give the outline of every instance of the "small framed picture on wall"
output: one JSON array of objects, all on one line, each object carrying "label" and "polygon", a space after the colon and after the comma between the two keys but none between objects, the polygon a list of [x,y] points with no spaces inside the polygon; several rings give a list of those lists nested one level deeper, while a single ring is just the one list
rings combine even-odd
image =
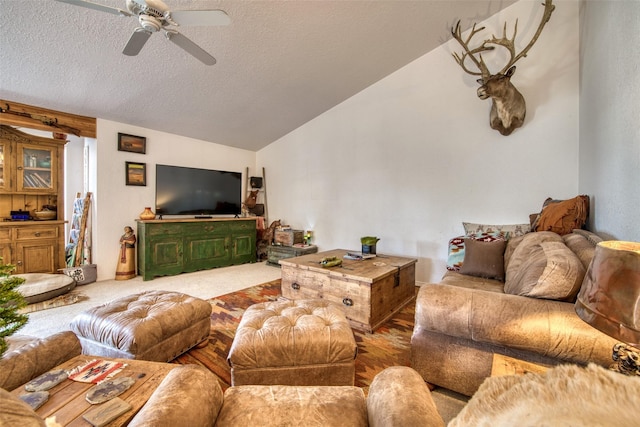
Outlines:
[{"label": "small framed picture on wall", "polygon": [[126,176],[126,185],[139,186],[146,186],[146,163],[129,162],[125,162]]},{"label": "small framed picture on wall", "polygon": [[144,154],[146,153],[146,138],[122,133],[118,133],[118,151],[123,151]]}]

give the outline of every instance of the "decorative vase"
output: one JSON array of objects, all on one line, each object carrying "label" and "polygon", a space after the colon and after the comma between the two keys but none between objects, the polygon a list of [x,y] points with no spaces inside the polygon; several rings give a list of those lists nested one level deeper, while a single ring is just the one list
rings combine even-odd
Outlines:
[{"label": "decorative vase", "polygon": [[143,212],[139,215],[139,218],[142,220],[151,220],[155,219],[155,214],[151,209],[150,207],[145,207]]},{"label": "decorative vase", "polygon": [[363,254],[376,254],[376,243],[381,239],[374,236],[364,236],[366,237],[361,237],[362,251]]}]

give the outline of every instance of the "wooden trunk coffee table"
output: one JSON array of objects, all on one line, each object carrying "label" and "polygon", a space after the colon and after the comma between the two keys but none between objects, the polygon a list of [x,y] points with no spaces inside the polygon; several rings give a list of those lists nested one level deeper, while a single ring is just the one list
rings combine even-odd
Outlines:
[{"label": "wooden trunk coffee table", "polygon": [[[81,355],[73,358],[55,368],[69,370],[95,359],[104,360],[116,360],[128,365],[114,377],[131,377],[135,379],[135,383],[127,390],[118,397],[132,405],[131,409],[107,425],[113,427],[127,425],[135,415],[144,405],[169,372],[180,365],[174,364],[125,359],[113,359]],[[79,382],[68,379],[49,390],[49,400],[35,412],[44,419],[55,415],[58,423],[65,426],[92,426],[86,421],[81,416],[96,406],[89,403],[85,398],[86,392],[96,384]],[[19,396],[26,393],[24,385],[12,391],[14,395]]]},{"label": "wooden trunk coffee table", "polygon": [[[374,258],[363,260],[351,260],[342,258],[349,250],[337,249],[328,251],[280,260],[282,268],[282,296],[291,300],[323,298],[333,302],[342,307],[353,328],[367,332],[372,332],[401,309],[415,297],[415,267],[416,259],[384,255],[378,255]],[[320,265],[321,258],[335,256],[344,260],[341,266],[325,268]]]}]

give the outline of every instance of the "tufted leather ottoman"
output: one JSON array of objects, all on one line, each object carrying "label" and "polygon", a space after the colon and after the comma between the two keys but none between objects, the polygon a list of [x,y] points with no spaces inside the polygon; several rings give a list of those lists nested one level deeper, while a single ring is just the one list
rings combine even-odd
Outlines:
[{"label": "tufted leather ottoman", "polygon": [[357,346],[349,323],[341,309],[325,300],[315,299],[311,300],[281,301],[261,303],[250,306],[244,313],[237,330],[228,356],[231,372],[232,385],[302,385],[306,386],[321,385],[354,385],[355,365]]},{"label": "tufted leather ottoman", "polygon": [[167,362],[207,339],[210,332],[210,317],[212,309],[208,302],[182,293],[162,291],[150,291],[124,297],[96,307],[78,314],[70,324],[71,329],[80,339],[83,354],[106,357],[123,358]]}]

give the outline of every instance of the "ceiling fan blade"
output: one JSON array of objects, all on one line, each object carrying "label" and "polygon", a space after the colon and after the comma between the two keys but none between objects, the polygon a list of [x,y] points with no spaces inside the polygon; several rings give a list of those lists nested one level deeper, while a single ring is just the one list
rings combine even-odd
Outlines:
[{"label": "ceiling fan blade", "polygon": [[170,12],[173,20],[182,26],[214,26],[227,25],[231,22],[229,16],[223,10],[178,10]]},{"label": "ceiling fan blade", "polygon": [[87,1],[81,0],[56,0],[59,2],[65,3],[73,5],[87,8],[117,15],[128,16],[132,16],[132,14],[127,11],[117,8],[115,8],[98,4]]},{"label": "ceiling fan blade", "polygon": [[147,41],[152,33],[140,27],[135,29],[124,49],[123,54],[130,56],[136,56],[140,51]]},{"label": "ceiling fan blade", "polygon": [[216,62],[215,58],[205,51],[192,41],[182,34],[176,31],[165,31],[165,36],[171,41],[205,64],[208,65],[214,65]]}]

